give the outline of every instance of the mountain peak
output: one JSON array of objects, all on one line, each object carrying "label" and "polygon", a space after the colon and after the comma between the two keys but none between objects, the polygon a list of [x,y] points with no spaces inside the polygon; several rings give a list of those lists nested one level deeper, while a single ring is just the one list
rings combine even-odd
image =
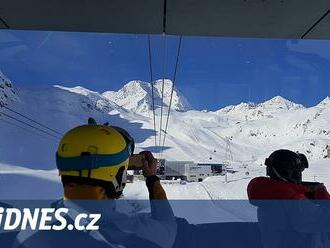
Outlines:
[{"label": "mountain peak", "polygon": [[123,86],[122,89],[133,90],[139,89],[148,90],[149,86],[147,82],[145,82],[138,80],[132,80],[134,81],[130,81]]},{"label": "mountain peak", "polygon": [[302,108],[304,107],[300,104],[297,104],[281,96],[276,96],[260,104],[260,106],[268,108],[286,109],[286,110]]},{"label": "mountain peak", "polygon": [[[152,96],[154,96],[154,104],[156,109],[160,107],[163,101],[163,106],[168,107],[169,105],[172,92],[172,88],[173,84],[171,80],[167,79],[160,79],[153,82],[154,92],[152,92],[152,87],[150,83],[137,80],[128,82],[118,91],[108,91],[103,93],[102,95],[112,101],[126,109],[142,114],[148,114],[152,109],[152,104],[153,100]],[[185,111],[191,108],[184,96],[174,87],[173,91],[171,108],[178,111]]]},{"label": "mountain peak", "polygon": [[292,102],[287,99],[283,97],[278,95],[279,96],[274,96],[274,97],[264,102],[264,104],[277,104],[286,103],[290,103]]},{"label": "mountain peak", "polygon": [[270,116],[277,112],[279,113],[283,111],[294,110],[304,108],[302,104],[297,104],[288,100],[281,96],[276,96],[262,103],[258,104],[251,102],[247,103],[243,102],[237,105],[233,105],[227,106],[215,112],[221,114],[226,114],[244,116],[249,119],[256,119]]},{"label": "mountain peak", "polygon": [[274,97],[269,100],[269,101],[274,102],[291,102],[289,100],[281,96],[278,95]]},{"label": "mountain peak", "polygon": [[164,82],[164,88],[171,88],[173,86],[173,82],[169,79],[158,79],[160,80],[156,80],[154,83],[154,86],[157,87],[161,87]]},{"label": "mountain peak", "polygon": [[328,96],[322,100],[317,106],[321,107],[325,107],[329,105],[330,105],[330,97]]}]

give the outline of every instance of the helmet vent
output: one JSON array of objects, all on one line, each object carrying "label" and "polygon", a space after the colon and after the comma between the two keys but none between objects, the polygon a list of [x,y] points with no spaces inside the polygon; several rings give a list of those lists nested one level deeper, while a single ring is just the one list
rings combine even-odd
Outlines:
[{"label": "helmet vent", "polygon": [[87,147],[89,148],[87,149],[90,154],[97,154],[98,152],[98,147],[96,146],[91,146],[93,145]]},{"label": "helmet vent", "polygon": [[106,135],[110,135],[111,134],[109,130],[103,128],[99,130],[101,131]]}]

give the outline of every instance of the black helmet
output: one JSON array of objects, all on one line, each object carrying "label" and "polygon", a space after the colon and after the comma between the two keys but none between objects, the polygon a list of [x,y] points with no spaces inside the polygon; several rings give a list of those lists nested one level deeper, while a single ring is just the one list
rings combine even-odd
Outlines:
[{"label": "black helmet", "polygon": [[301,164],[302,162],[302,167],[304,168],[303,171],[304,169],[309,167],[308,159],[307,158],[304,154],[297,152],[297,153],[300,158]]},{"label": "black helmet", "polygon": [[306,168],[308,168],[308,161],[305,155],[301,153],[296,153],[289,150],[282,149],[274,151],[266,160],[265,164],[267,167],[267,175],[274,179],[296,183],[301,183],[302,179],[302,171]]}]

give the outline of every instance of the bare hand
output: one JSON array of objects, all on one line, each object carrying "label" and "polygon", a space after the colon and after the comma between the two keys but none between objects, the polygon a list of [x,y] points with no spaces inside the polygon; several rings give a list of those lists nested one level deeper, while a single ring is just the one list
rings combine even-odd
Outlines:
[{"label": "bare hand", "polygon": [[149,151],[144,151],[139,154],[143,154],[145,156],[145,160],[143,162],[143,168],[142,166],[143,174],[146,178],[147,177],[156,175],[157,169],[157,159],[154,158],[153,154]]}]

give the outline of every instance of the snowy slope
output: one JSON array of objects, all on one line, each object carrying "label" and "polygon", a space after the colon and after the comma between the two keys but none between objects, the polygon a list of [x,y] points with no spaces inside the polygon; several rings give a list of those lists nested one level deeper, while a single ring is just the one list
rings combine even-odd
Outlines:
[{"label": "snowy slope", "polygon": [[[211,178],[202,183],[190,183],[186,185],[166,184],[165,188],[170,198],[177,199],[246,199],[246,185],[253,176],[265,175],[265,169],[262,165],[266,157],[275,149],[286,148],[305,153],[311,161],[311,167],[306,174],[309,180],[322,180],[330,187],[330,169],[327,165],[330,160],[324,158],[326,145],[330,145],[330,98],[326,99],[316,106],[308,108],[278,96],[263,103],[243,103],[227,107],[214,112],[192,110],[184,96],[175,89],[173,95],[173,102],[165,146],[162,156],[169,160],[183,160],[221,163],[230,160],[231,166],[240,172],[229,176],[230,183],[225,183],[223,176]],[[137,151],[150,150],[160,157],[160,145],[155,146],[153,127],[151,88],[149,83],[138,81],[131,81],[118,91],[110,91],[99,93],[79,86],[71,88],[58,85],[52,87],[22,88],[14,91],[11,83],[2,89],[2,97],[6,92],[6,105],[12,109],[44,124],[57,132],[55,133],[27,120],[4,108],[0,110],[47,132],[41,132],[7,117],[0,115],[0,163],[12,166],[18,166],[28,169],[17,173],[16,167],[11,170],[0,168],[1,177],[0,188],[16,187],[13,179],[24,177],[23,181],[31,183],[32,181],[45,182],[50,178],[34,176],[31,180],[32,174],[39,174],[40,170],[52,173],[55,168],[54,156],[60,136],[70,128],[85,123],[89,117],[94,117],[100,122],[106,122],[126,128],[135,138]],[[156,114],[157,145],[159,141],[161,97],[163,82],[159,80],[154,83]],[[143,182],[137,182],[127,186],[126,197],[146,198],[147,194]],[[172,83],[165,79],[163,103],[166,110],[169,103]],[[56,189],[61,186],[57,180],[50,180]],[[166,115],[162,117],[162,129],[165,129]],[[38,183],[28,186],[34,188]],[[45,197],[42,193],[37,197]],[[22,193],[16,192],[16,197]],[[230,153],[227,140],[229,140]],[[46,196],[52,196],[51,192]]]},{"label": "snowy slope", "polygon": [[[0,135],[1,139],[0,150],[0,154],[1,162],[16,165],[22,165],[29,168],[40,169],[51,169],[55,168],[55,164],[54,155],[60,138],[66,131],[75,126],[85,124],[88,118],[92,117],[96,119],[101,123],[110,122],[111,125],[124,126],[132,133],[138,133],[135,137],[138,142],[144,141],[151,135],[152,131],[140,123],[131,123],[127,119],[136,119],[119,106],[105,98],[100,94],[84,89],[80,87],[70,88],[56,86],[52,87],[24,88],[19,88],[19,97],[20,101],[12,102],[7,106],[13,110],[45,125],[56,132],[50,131],[7,109],[1,107],[1,111],[9,116],[0,115]],[[12,118],[18,119],[28,124],[18,122]]]}]

